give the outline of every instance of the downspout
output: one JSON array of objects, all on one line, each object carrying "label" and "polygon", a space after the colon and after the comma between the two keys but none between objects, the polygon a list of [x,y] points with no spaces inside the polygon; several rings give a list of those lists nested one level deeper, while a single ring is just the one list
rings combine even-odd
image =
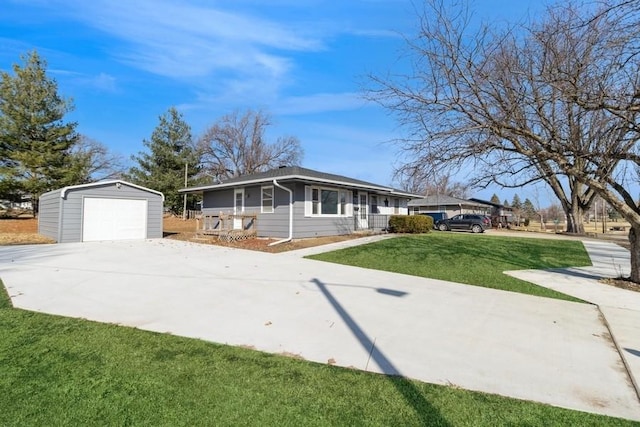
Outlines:
[{"label": "downspout", "polygon": [[[63,232],[62,228],[63,226],[64,204],[64,196],[63,196],[59,198],[59,206],[58,223],[57,236],[56,243],[62,243],[61,240],[62,240]],[[40,216],[39,214],[38,221],[40,221]],[[63,194],[61,191],[61,195]]]},{"label": "downspout", "polygon": [[[271,243],[267,246],[272,246],[291,241],[293,237],[293,191],[279,184],[274,177],[273,184],[277,187],[283,189],[289,193],[289,234],[287,238]],[[274,194],[274,200],[275,198],[275,192]]]}]

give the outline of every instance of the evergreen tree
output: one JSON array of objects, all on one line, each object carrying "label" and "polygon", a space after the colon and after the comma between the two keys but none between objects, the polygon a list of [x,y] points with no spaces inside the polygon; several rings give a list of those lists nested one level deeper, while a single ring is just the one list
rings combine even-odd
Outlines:
[{"label": "evergreen tree", "polygon": [[517,209],[521,209],[522,207],[522,203],[518,195],[516,193],[513,197],[511,204],[511,205],[514,210]]},{"label": "evergreen tree", "polygon": [[535,217],[537,213],[537,212],[532,202],[527,198],[522,205],[522,212],[524,217],[530,219],[536,218]]},{"label": "evergreen tree", "polygon": [[491,198],[490,201],[491,203],[499,205],[501,203],[499,197],[494,193]]},{"label": "evergreen tree", "polygon": [[504,199],[503,204],[503,206],[508,207],[510,207],[510,205],[507,199]]},{"label": "evergreen tree", "polygon": [[152,133],[150,140],[144,140],[143,144],[149,150],[131,158],[139,165],[130,169],[127,178],[134,183],[162,192],[165,196],[165,207],[174,213],[180,213],[183,209],[183,196],[178,193],[178,189],[185,187],[185,168],[187,173],[187,182],[199,172],[200,166],[199,156],[193,146],[190,126],[184,120],[182,114],[178,112],[176,108],[172,107],[164,115],[159,116],[159,123]]},{"label": "evergreen tree", "polygon": [[43,192],[75,183],[72,148],[77,141],[76,123],[63,121],[64,115],[73,110],[72,101],[59,96],[56,81],[46,76],[46,61],[40,58],[37,51],[21,56],[25,66],[13,65],[13,76],[6,72],[0,72],[0,188],[3,197],[12,198],[30,194],[35,215],[37,211],[38,198]]}]

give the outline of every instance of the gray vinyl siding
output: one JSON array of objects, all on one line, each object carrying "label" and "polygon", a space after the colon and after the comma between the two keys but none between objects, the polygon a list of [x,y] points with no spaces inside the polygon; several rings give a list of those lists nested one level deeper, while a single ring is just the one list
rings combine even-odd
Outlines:
[{"label": "gray vinyl siding", "polygon": [[[249,214],[257,214],[257,231],[259,237],[265,237],[284,238],[288,236],[289,230],[289,193],[282,189],[274,186],[274,212],[270,213],[261,213],[262,199],[262,185],[255,186],[239,187],[244,189],[245,194],[244,203],[244,213]],[[229,188],[221,190],[206,192],[203,195],[203,214],[216,215],[221,213],[228,214],[232,214],[234,210],[235,194],[235,189]]]},{"label": "gray vinyl siding", "polygon": [[[349,234],[354,232],[354,220],[352,216],[346,217],[305,217],[305,184],[300,182],[294,183],[288,182],[280,184],[293,190],[294,209],[293,238],[303,238]],[[289,236],[289,193],[274,185],[274,213],[261,213],[261,185],[244,187],[245,195],[245,214],[258,213],[257,230],[259,237],[285,238]],[[213,215],[223,213],[232,214],[234,205],[234,188],[228,188],[215,191],[204,192],[203,199],[203,213]]]},{"label": "gray vinyl siding", "polygon": [[[355,230],[355,220],[353,215],[345,216],[305,216],[305,182],[288,182],[280,184],[293,189],[294,209],[293,238],[304,238],[352,234]],[[244,186],[245,196],[244,201],[246,214],[258,213],[258,236],[262,237],[285,238],[289,233],[289,193],[274,185],[274,213],[261,213],[261,185]],[[205,192],[203,199],[203,212],[215,215],[222,213],[233,214],[234,200],[234,188],[223,189]],[[379,230],[386,228],[389,214],[370,217],[371,230]],[[392,206],[386,208],[380,205],[384,199],[382,197],[389,198],[392,204],[392,197],[385,195],[377,195],[380,211],[391,212]],[[406,204],[406,200],[401,199],[401,214],[406,214],[406,210],[402,209]],[[338,189],[328,184],[323,187]]]},{"label": "gray vinyl siding", "polygon": [[315,237],[350,234],[354,232],[354,220],[353,216],[328,217],[305,217],[305,183],[296,183],[294,194],[294,238],[304,238]]},{"label": "gray vinyl siding", "polygon": [[203,214],[216,215],[222,212],[228,214],[233,213],[234,205],[234,191],[233,188],[208,192],[204,192],[203,197],[203,206],[202,208]]},{"label": "gray vinyl siding", "polygon": [[[119,189],[114,183],[102,185],[96,182],[96,185],[78,188],[71,188],[66,191],[64,199],[60,197],[62,189],[44,194],[40,199],[40,214],[43,219],[39,223],[39,230],[41,234],[54,239],[59,243],[76,242],[82,241],[83,205],[84,197],[147,200],[147,217],[146,221],[147,233],[146,238],[159,238],[163,236],[162,230],[163,200],[161,195],[122,183]],[[52,199],[58,199],[58,208]],[[58,223],[54,229],[54,223]]]},{"label": "gray vinyl siding", "polygon": [[[287,238],[289,234],[289,193],[282,189],[274,186],[274,213],[262,213],[258,215],[258,233],[259,237]],[[293,188],[292,184],[280,184],[287,188]],[[295,216],[294,218],[294,228],[295,226]]]},{"label": "gray vinyl siding", "polygon": [[61,190],[55,190],[41,195],[38,202],[38,233],[54,240],[58,242],[60,222],[59,224],[61,203],[60,194]]}]

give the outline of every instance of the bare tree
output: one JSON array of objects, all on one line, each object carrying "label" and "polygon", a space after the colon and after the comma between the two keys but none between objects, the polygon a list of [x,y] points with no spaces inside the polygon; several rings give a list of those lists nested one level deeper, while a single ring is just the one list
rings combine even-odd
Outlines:
[{"label": "bare tree", "polygon": [[485,186],[493,183],[506,187],[517,187],[542,181],[552,189],[567,214],[567,232],[583,232],[582,216],[593,200],[595,189],[584,182],[583,176],[613,176],[620,171],[619,158],[599,155],[597,164],[590,158],[593,153],[629,140],[628,122],[635,120],[636,113],[626,111],[621,118],[603,109],[586,109],[577,103],[575,86],[582,90],[602,84],[601,75],[612,53],[605,47],[616,31],[605,18],[590,19],[602,9],[582,8],[570,3],[549,7],[543,20],[502,30],[484,25],[469,31],[472,13],[462,3],[448,7],[449,2],[430,0],[419,15],[420,28],[417,38],[407,41],[414,68],[408,75],[372,76],[374,87],[367,95],[392,110],[407,131],[407,136],[396,143],[412,160],[403,165],[403,171],[441,174],[443,170],[469,170],[473,185]]},{"label": "bare tree", "polygon": [[270,143],[265,140],[265,131],[272,123],[268,114],[262,111],[247,110],[244,114],[237,111],[224,116],[209,128],[199,140],[198,145],[203,157],[203,166],[207,172],[221,178],[228,178],[263,171],[280,166],[298,165],[302,159],[303,153],[299,140],[292,136],[279,137],[275,142]]},{"label": "bare tree", "polygon": [[124,168],[123,156],[109,151],[108,147],[98,141],[81,134],[78,141],[71,149],[71,154],[74,160],[72,168],[75,168],[76,178],[77,183],[85,183],[105,179],[119,178],[123,174]]},{"label": "bare tree", "polygon": [[640,164],[639,142],[640,84],[640,2],[636,0],[610,0],[582,5],[571,2],[561,3],[549,8],[541,20],[502,31],[483,26],[477,31],[467,31],[470,15],[463,5],[452,10],[433,0],[420,17],[420,35],[409,43],[415,61],[413,72],[409,76],[373,78],[378,85],[369,95],[396,113],[410,133],[399,145],[417,160],[408,166],[438,169],[476,166],[475,182],[516,186],[543,180],[557,196],[567,217],[567,231],[582,232],[582,213],[591,205],[597,193],[631,224],[631,281],[640,282],[640,208],[628,190]]},{"label": "bare tree", "polygon": [[409,174],[406,169],[402,169],[397,172],[395,177],[399,187],[408,192],[425,196],[438,194],[450,196],[464,199],[469,197],[469,192],[471,187],[469,183],[455,182],[453,181],[450,174],[445,174],[438,176],[432,174],[428,175],[424,171],[418,170],[412,170]]}]

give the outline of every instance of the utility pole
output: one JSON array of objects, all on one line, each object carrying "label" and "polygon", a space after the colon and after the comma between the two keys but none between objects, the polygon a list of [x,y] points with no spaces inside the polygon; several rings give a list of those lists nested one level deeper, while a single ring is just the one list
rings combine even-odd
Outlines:
[{"label": "utility pole", "polygon": [[[187,199],[187,195],[188,194],[184,193],[183,206],[183,221],[186,220],[186,215]],[[186,161],[185,163],[184,186],[186,188],[187,186],[188,164]]]}]

